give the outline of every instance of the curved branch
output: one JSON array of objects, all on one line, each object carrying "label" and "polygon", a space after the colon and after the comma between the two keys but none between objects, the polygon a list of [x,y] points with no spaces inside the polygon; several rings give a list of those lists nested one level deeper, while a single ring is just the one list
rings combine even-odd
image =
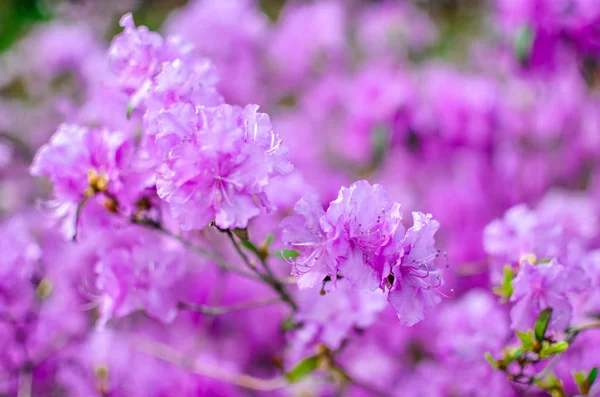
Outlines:
[{"label": "curved branch", "polygon": [[131,221],[133,224],[141,226],[151,230],[154,230],[163,234],[181,243],[185,247],[198,255],[214,261],[221,269],[235,273],[236,273],[245,277],[255,279],[260,279],[261,277],[238,268],[226,262],[223,258],[192,243],[181,236],[174,233],[164,228],[161,224],[147,221],[140,221],[132,218]]},{"label": "curved branch", "polygon": [[230,313],[249,309],[262,307],[283,302],[280,298],[271,298],[258,301],[250,302],[245,302],[228,306],[215,306],[199,305],[180,302],[179,307],[186,310],[197,312],[207,315],[212,316]]},{"label": "curved branch", "polygon": [[185,357],[179,352],[167,345],[154,341],[137,339],[132,342],[136,347],[138,351],[188,370],[193,373],[221,381],[255,391],[273,391],[286,387],[287,383],[283,377],[278,377],[270,379],[262,379],[245,374],[229,372],[219,367],[202,363],[197,360],[192,360]]}]

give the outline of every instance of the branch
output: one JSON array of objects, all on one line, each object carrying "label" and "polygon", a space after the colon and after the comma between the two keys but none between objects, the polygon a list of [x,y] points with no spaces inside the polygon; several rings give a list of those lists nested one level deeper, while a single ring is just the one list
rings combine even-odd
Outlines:
[{"label": "branch", "polygon": [[221,257],[194,244],[180,236],[166,229],[160,223],[145,221],[141,221],[131,218],[131,223],[144,227],[148,229],[157,231],[181,243],[182,245],[200,256],[207,258],[215,262],[221,269],[239,274],[245,277],[255,279],[260,279],[260,277],[254,274],[247,272],[228,263]]},{"label": "branch", "polygon": [[219,367],[198,362],[198,360],[191,360],[185,357],[180,353],[167,345],[155,341],[145,340],[133,340],[134,347],[135,345],[138,351],[188,370],[193,373],[204,376],[248,389],[258,391],[272,391],[284,388],[288,385],[284,378],[278,377],[271,379],[263,379],[244,374],[228,372]]},{"label": "branch", "polygon": [[18,392],[17,397],[32,397],[32,384],[33,380],[31,370],[27,369],[23,369],[19,374],[18,387]]},{"label": "branch", "polygon": [[[583,331],[591,329],[595,329],[600,328],[600,323],[594,323],[576,327],[568,328],[565,340],[570,345],[574,342],[577,336]],[[532,384],[540,380],[543,380],[546,376],[550,374],[553,369],[557,364],[563,353],[558,353],[560,354],[555,355],[548,365],[539,373],[528,381],[529,384]]]},{"label": "branch", "polygon": [[253,271],[260,275],[255,265],[251,263],[248,257],[238,244],[232,232],[228,228],[227,230],[217,229],[225,232],[230,240],[236,251],[240,256],[245,264]]},{"label": "branch", "polygon": [[178,304],[180,308],[212,316],[230,313],[249,309],[262,307],[283,302],[278,298],[272,298],[259,301],[249,302],[245,302],[228,306],[216,306],[198,305],[182,302]]},{"label": "branch", "polygon": [[259,273],[255,266],[251,264],[247,256],[238,243],[235,238],[231,230],[223,230],[219,229],[227,234],[235,249],[245,262],[250,268],[254,269],[259,276],[261,280],[262,280],[273,288],[279,295],[283,301],[285,301],[295,312],[298,308],[297,305],[288,293],[283,283],[273,276],[270,270],[266,264],[263,264],[267,270],[269,274],[263,274]]}]

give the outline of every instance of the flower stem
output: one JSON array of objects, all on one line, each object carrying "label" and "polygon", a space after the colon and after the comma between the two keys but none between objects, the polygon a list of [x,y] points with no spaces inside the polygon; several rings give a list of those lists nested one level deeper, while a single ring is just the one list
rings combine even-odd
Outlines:
[{"label": "flower stem", "polygon": [[271,298],[258,301],[250,302],[245,302],[228,306],[213,306],[199,305],[187,303],[179,303],[180,308],[212,316],[224,314],[255,308],[262,307],[283,302],[280,298]]},{"label": "flower stem", "polygon": [[228,263],[221,257],[192,243],[181,236],[174,233],[164,228],[161,224],[144,220],[145,221],[141,221],[131,218],[132,223],[161,233],[181,243],[185,247],[198,255],[214,261],[221,269],[235,273],[236,273],[245,277],[255,279],[260,279],[259,276],[245,271]]},{"label": "flower stem", "polygon": [[250,261],[248,257],[240,246],[231,230],[226,230],[222,230],[227,234],[235,249],[242,258],[245,263],[259,275],[260,279],[269,285],[278,293],[282,300],[286,302],[292,309],[294,312],[298,309],[297,305],[287,291],[283,283],[275,277],[268,266],[264,262],[263,265],[269,274],[260,273]]}]

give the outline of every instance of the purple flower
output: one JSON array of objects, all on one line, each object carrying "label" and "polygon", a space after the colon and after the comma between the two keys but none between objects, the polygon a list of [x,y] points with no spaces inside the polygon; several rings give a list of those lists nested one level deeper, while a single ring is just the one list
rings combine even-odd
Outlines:
[{"label": "purple flower", "polygon": [[380,283],[382,269],[378,268],[379,263],[378,258],[384,248],[401,225],[400,204],[393,202],[381,186],[376,184],[372,186],[366,181],[359,181],[354,183],[348,188],[342,187],[336,200],[332,201],[323,220],[325,230],[332,238],[330,254],[337,258],[337,264],[339,273],[358,289],[364,291],[377,289]]},{"label": "purple flower", "polygon": [[325,212],[314,196],[305,197],[295,205],[296,214],[285,219],[282,224],[284,242],[301,253],[300,257],[293,261],[293,274],[297,277],[299,288],[310,288],[321,283],[326,291],[335,289],[338,278],[342,278],[360,292],[373,291],[380,289],[388,292],[388,300],[397,313],[402,324],[410,326],[424,319],[424,310],[440,302],[438,289],[442,283],[441,276],[433,263],[439,253],[434,244],[434,235],[440,225],[428,214],[413,212],[414,225],[406,231],[401,223],[400,204],[393,202],[380,185],[371,185],[365,181],[358,181],[348,188],[342,187],[337,199],[332,202]]},{"label": "purple flower", "polygon": [[140,233],[140,228],[124,232],[113,242],[114,246],[102,247],[98,255],[99,259],[93,268],[96,274],[95,285],[95,299],[99,305],[101,315],[99,326],[103,327],[111,317],[122,317],[136,310],[143,309],[151,316],[166,322],[171,322],[177,314],[177,302],[174,292],[175,283],[181,278],[185,270],[183,259],[180,249],[163,243],[147,232]]},{"label": "purple flower", "polygon": [[493,271],[491,275],[494,282],[499,282],[501,269],[508,263],[516,267],[523,256],[533,254],[540,260],[555,258],[566,267],[570,268],[579,266],[587,248],[592,244],[600,227],[595,202],[582,194],[559,191],[549,192],[535,209],[531,209],[523,204],[510,208],[505,214],[503,219],[493,221],[485,228],[483,241],[486,252],[492,256]]},{"label": "purple flower", "polygon": [[304,196],[294,206],[295,214],[284,219],[281,224],[283,241],[291,248],[300,252],[301,256],[298,260],[293,261],[292,273],[297,280],[298,288],[303,289],[311,288],[320,284],[328,276],[334,283],[328,283],[328,286],[335,285],[337,278],[337,269],[335,257],[329,254],[327,247],[328,237],[323,227],[321,220],[326,214],[319,202],[316,195]]},{"label": "purple flower", "polygon": [[113,41],[109,53],[109,61],[113,70],[118,76],[120,85],[128,94],[132,94],[140,89],[145,83],[149,79],[155,76],[160,70],[161,63],[165,60],[163,57],[163,47],[164,43],[162,38],[158,33],[150,32],[145,26],[137,27],[135,26],[132,15],[129,13],[121,17],[120,24],[124,29],[123,33],[117,35]]},{"label": "purple flower", "polygon": [[129,160],[132,148],[131,143],[123,133],[101,129],[89,129],[75,125],[63,124],[52,137],[49,142],[38,150],[31,167],[31,175],[48,177],[55,187],[55,195],[59,199],[76,203],[99,192],[108,192],[113,195],[119,193],[124,187],[120,181],[121,171],[124,166]]},{"label": "purple flower", "polygon": [[403,325],[411,326],[423,320],[425,310],[438,304],[441,299],[438,289],[442,284],[441,276],[433,263],[440,253],[435,247],[434,235],[439,227],[439,223],[432,218],[431,214],[426,214],[419,212],[413,212],[413,226],[407,230],[405,235],[398,233],[393,242],[386,250],[391,253],[387,259],[390,267],[388,276],[385,270],[383,274],[385,277],[384,282],[388,284],[389,289],[388,300],[397,313],[400,321]]},{"label": "purple flower", "polygon": [[514,290],[510,300],[514,305],[510,313],[512,329],[523,331],[533,328],[535,321],[540,313],[547,308],[553,309],[550,325],[551,330],[563,331],[570,325],[573,308],[568,294],[575,292],[580,292],[588,286],[589,282],[581,268],[567,268],[553,259],[549,263],[534,265],[524,261],[513,283]]},{"label": "purple flower", "polygon": [[186,119],[170,117],[170,122],[159,127],[157,137],[161,139],[161,144],[168,152],[165,160],[157,169],[157,191],[159,196],[169,204],[172,214],[179,222],[181,227],[186,230],[203,228],[213,220],[219,228],[245,228],[249,220],[259,214],[261,206],[272,210],[265,189],[272,177],[290,172],[292,168],[285,156],[287,149],[282,146],[280,137],[273,131],[268,116],[257,112],[258,106],[249,105],[244,109],[225,105],[214,108],[186,108]]},{"label": "purple flower", "polygon": [[199,105],[216,105],[222,103],[222,98],[216,90],[215,86],[218,81],[217,75],[211,62],[198,56],[192,45],[177,36],[169,36],[164,38],[157,33],[151,32],[145,27],[135,27],[131,14],[126,14],[121,19],[121,25],[125,30],[114,39],[109,52],[110,65],[119,78],[119,85],[131,98],[130,108],[134,109],[140,104],[149,99],[151,104],[156,110],[182,100],[192,101]]}]

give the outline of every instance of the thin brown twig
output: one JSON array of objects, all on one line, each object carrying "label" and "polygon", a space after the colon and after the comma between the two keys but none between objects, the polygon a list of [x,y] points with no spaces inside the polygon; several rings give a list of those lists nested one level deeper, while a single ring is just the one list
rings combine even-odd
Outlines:
[{"label": "thin brown twig", "polygon": [[254,272],[260,275],[259,271],[258,270],[255,265],[251,263],[248,257],[244,251],[241,248],[235,239],[235,238],[231,230],[227,229],[228,230],[223,230],[227,235],[233,246],[236,251],[246,265],[248,267]]},{"label": "thin brown twig", "polygon": [[167,345],[155,341],[145,340],[134,340],[133,342],[139,351],[177,366],[188,370],[193,373],[242,387],[248,389],[258,391],[274,391],[286,387],[287,383],[284,378],[280,377],[269,379],[264,379],[255,377],[245,374],[228,372],[219,367],[201,363],[197,360],[190,360],[174,349]]},{"label": "thin brown twig", "polygon": [[199,305],[181,302],[179,305],[180,308],[212,316],[230,313],[249,309],[262,307],[279,303],[284,303],[280,298],[271,298],[252,302],[243,302],[238,304],[227,306],[217,306]]},{"label": "thin brown twig", "polygon": [[[263,274],[255,270],[261,279],[262,280],[273,288],[280,296],[283,301],[285,301],[295,312],[298,308],[297,305],[291,297],[282,283],[270,273],[268,274]],[[227,234],[235,249],[249,267],[256,270],[256,267],[252,265],[249,259],[236,240],[234,234],[229,230],[223,231]]]},{"label": "thin brown twig", "polygon": [[174,239],[183,245],[183,246],[199,255],[215,262],[218,266],[224,270],[236,273],[245,277],[256,279],[260,279],[259,276],[245,271],[230,264],[219,256],[192,243],[181,236],[174,233],[166,229],[158,223],[143,221],[139,221],[131,218],[132,223],[146,228],[152,230],[154,230]]}]

